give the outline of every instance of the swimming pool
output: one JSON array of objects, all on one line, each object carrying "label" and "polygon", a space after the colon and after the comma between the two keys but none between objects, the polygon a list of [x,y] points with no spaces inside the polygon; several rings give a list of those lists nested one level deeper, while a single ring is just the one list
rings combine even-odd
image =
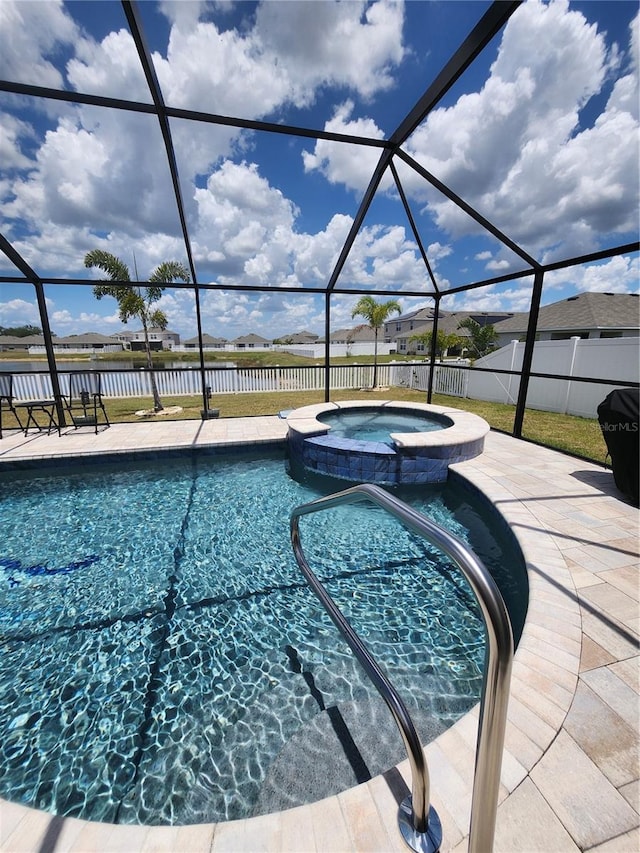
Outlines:
[{"label": "swimming pool", "polygon": [[438,418],[434,415],[416,414],[399,410],[386,410],[379,408],[361,408],[353,410],[346,409],[323,413],[317,416],[318,421],[331,427],[331,436],[369,441],[391,442],[391,433],[407,433],[430,432],[451,426],[453,422],[449,419]]},{"label": "swimming pool", "polygon": [[[282,453],[220,457],[197,456],[123,466],[93,465],[76,474],[3,475],[0,505],[2,609],[0,613],[0,796],[57,813],[108,822],[162,824],[226,820],[279,809],[344,789],[399,762],[405,754],[394,724],[303,582],[292,555],[288,535],[289,511],[320,493],[315,481],[298,482],[285,475]],[[479,696],[484,645],[481,622],[470,591],[447,560],[374,507],[349,507],[305,520],[305,549],[312,565],[385,668],[410,707],[424,741],[429,740],[473,705]],[[409,495],[412,504],[465,538],[488,564],[512,567],[519,562],[507,537],[487,526],[485,512],[464,489],[429,487]],[[523,600],[518,573],[497,578],[506,599]]]}]

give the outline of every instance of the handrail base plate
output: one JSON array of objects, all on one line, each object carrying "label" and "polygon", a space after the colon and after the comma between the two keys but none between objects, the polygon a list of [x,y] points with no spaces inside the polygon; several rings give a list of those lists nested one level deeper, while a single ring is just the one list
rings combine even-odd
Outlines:
[{"label": "handrail base plate", "polygon": [[416,832],[413,823],[413,812],[411,796],[408,796],[400,805],[398,813],[398,825],[403,838],[409,847],[417,853],[438,853],[442,840],[442,829],[441,822],[434,808],[430,805],[428,816],[428,827],[426,832]]}]

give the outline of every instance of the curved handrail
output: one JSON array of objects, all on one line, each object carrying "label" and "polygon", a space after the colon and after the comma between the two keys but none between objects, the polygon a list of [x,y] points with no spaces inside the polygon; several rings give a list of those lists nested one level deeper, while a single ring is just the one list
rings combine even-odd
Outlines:
[{"label": "curved handrail", "polygon": [[292,511],[290,520],[291,540],[297,562],[313,590],[346,640],[392,712],[403,737],[412,770],[412,824],[416,833],[427,833],[429,820],[429,777],[423,750],[405,706],[395,690],[308,565],[300,541],[299,520],[301,516],[348,503],[369,500],[392,514],[408,528],[428,540],[450,557],[462,571],[476,596],[483,616],[487,638],[471,811],[469,853],[489,853],[493,847],[510,678],[514,647],[510,619],[502,596],[489,571],[465,543],[377,485],[361,484],[302,505]]}]

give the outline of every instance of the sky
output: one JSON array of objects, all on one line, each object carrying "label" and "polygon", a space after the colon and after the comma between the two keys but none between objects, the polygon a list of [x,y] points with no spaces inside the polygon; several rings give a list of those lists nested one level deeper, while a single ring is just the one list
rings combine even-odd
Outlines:
[{"label": "sky", "polygon": [[[403,150],[542,264],[639,240],[639,6],[631,0],[528,2],[519,6],[508,23],[403,145]],[[268,0],[264,2],[144,1],[138,9],[167,106],[382,139],[392,134],[488,8],[483,0],[389,2]],[[282,287],[321,288],[327,284],[381,151],[369,146],[254,131],[171,118],[170,125],[198,281],[230,288],[200,293],[203,332],[230,340],[252,332],[271,339],[301,330],[324,333],[324,296],[282,291]],[[91,288],[101,273],[84,268],[84,255],[95,247],[114,253],[142,280],[163,260],[188,261],[158,122],[153,115],[23,96],[0,91],[0,231],[43,280],[51,330],[58,336],[88,332],[111,334],[124,329],[113,298],[96,299]],[[0,80],[150,103],[150,96],[121,4],[110,0],[0,0]],[[402,161],[395,163],[434,276],[441,290],[523,269],[523,262]],[[344,289],[397,290],[403,313],[430,304],[431,283],[397,191],[388,174],[382,181],[337,283]],[[545,275],[543,305],[585,291],[638,292],[640,276],[638,252]],[[443,298],[443,310],[527,311],[531,297],[530,277]],[[41,325],[33,286],[0,281],[0,326]],[[184,340],[197,334],[193,292],[168,287],[158,304]],[[354,326],[355,294],[331,297],[331,330]],[[87,286],[46,284],[47,277],[87,280]],[[16,276],[14,265],[0,252],[0,277]],[[264,294],[232,289],[240,285],[266,286]],[[402,296],[402,291],[425,293],[425,298]]]}]

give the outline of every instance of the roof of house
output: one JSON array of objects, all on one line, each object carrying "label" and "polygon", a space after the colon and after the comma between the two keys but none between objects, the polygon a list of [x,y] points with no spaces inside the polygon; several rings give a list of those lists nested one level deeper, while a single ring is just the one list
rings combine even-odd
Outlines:
[{"label": "roof of house", "polygon": [[278,336],[278,340],[293,344],[310,344],[315,343],[320,337],[314,332],[302,331],[304,332],[293,332],[290,334]]},{"label": "roof of house", "polygon": [[114,346],[119,343],[111,336],[104,335],[96,332],[88,332],[62,337],[53,338],[54,345],[66,344],[70,345],[79,344],[92,344],[96,343]]},{"label": "roof of house", "polygon": [[318,341],[319,336],[316,334],[305,330],[291,334],[282,337],[286,339],[290,339],[292,343],[306,343]]},{"label": "roof of house", "polygon": [[[147,329],[148,333],[170,335],[179,337],[179,333],[168,329],[164,329],[154,326]],[[130,330],[128,329],[120,331],[114,334],[121,336],[134,336],[144,334],[144,330],[141,328],[136,330]]]},{"label": "roof of house", "polygon": [[331,334],[330,339],[331,342],[345,341],[350,342],[372,342],[375,338],[374,330],[366,324],[364,324],[351,328],[346,328],[337,330]]},{"label": "roof of house", "polygon": [[[462,337],[470,337],[470,332],[464,328],[458,329],[460,322],[470,317],[481,325],[497,324],[499,321],[495,318],[510,318],[514,315],[510,312],[457,311],[438,314],[438,330],[446,334],[456,334]],[[431,332],[433,327],[432,317],[428,322],[417,325],[410,331],[406,330],[397,334],[394,340],[409,338],[414,335],[420,335]]]},{"label": "roof of house", "polygon": [[[640,329],[640,299],[638,294],[624,294],[585,292],[540,308],[537,327],[538,331],[561,331],[620,328],[621,329]],[[494,327],[498,333],[511,332],[524,333],[527,329],[529,313],[523,312],[503,321],[496,323]]]},{"label": "roof of house", "polygon": [[235,343],[271,343],[271,341],[260,336],[252,333],[247,335],[246,335],[235,338],[232,342]]},{"label": "roof of house", "polygon": [[[52,342],[54,346],[92,344],[117,345],[118,341],[113,336],[108,336],[95,332],[87,332],[79,334],[67,336],[52,336]],[[7,336],[0,337],[0,342],[7,344],[11,343],[14,344],[19,343],[25,346],[45,346],[44,335],[30,335],[21,337]]]},{"label": "roof of house", "polygon": [[399,316],[390,317],[385,323],[408,321],[411,320],[425,320],[432,319],[435,312],[433,306],[427,306]]},{"label": "roof of house", "polygon": [[[20,343],[26,346],[33,345],[44,345],[44,339],[43,335],[29,335],[25,336],[2,336],[0,340],[5,343]],[[55,343],[58,339],[53,336],[53,342]]]},{"label": "roof of house", "polygon": [[[564,331],[594,329],[640,329],[640,300],[637,294],[621,294],[586,292],[551,304],[540,307],[537,331]],[[455,333],[463,337],[468,336],[468,330],[458,328],[460,322],[469,316],[482,325],[490,322],[498,333],[525,333],[527,329],[529,312],[492,312],[460,311],[440,315],[438,319],[438,329],[446,333]],[[405,338],[430,332],[432,328],[432,322],[427,322],[409,331],[398,333],[396,339]]]},{"label": "roof of house", "polygon": [[[212,336],[207,333],[202,333],[202,340],[203,344],[219,344],[228,343],[227,339],[223,338],[217,337]],[[199,339],[197,335],[193,337],[183,341],[183,344],[199,344]]]},{"label": "roof of house", "polygon": [[35,336],[24,336],[4,335],[0,335],[0,344],[10,345],[15,344],[21,344],[25,346],[29,345],[24,341],[27,341],[29,337],[32,338]]}]

